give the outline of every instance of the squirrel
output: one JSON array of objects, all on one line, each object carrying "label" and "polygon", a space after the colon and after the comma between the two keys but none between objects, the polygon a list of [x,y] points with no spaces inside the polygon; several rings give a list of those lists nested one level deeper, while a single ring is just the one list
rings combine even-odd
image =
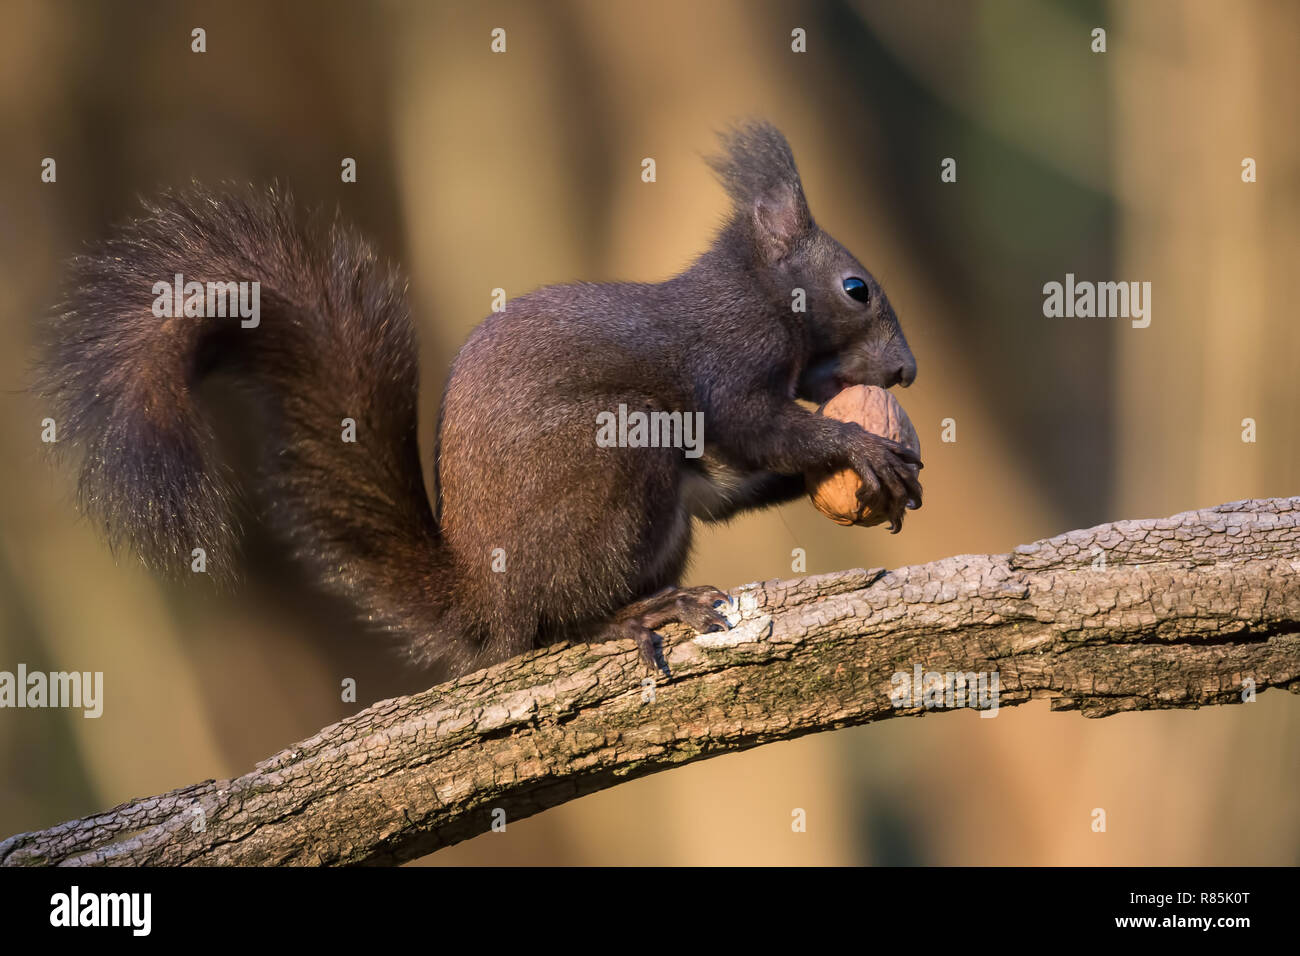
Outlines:
[{"label": "squirrel", "polygon": [[[193,547],[206,550],[209,574],[225,582],[237,577],[239,530],[236,485],[194,391],[214,371],[229,372],[268,412],[254,480],[260,517],[325,590],[348,599],[372,627],[395,636],[414,665],[443,667],[452,677],[558,641],[634,640],[648,664],[667,671],[654,630],[675,621],[703,632],[729,626],[716,607],[729,597],[714,587],[680,588],[695,519],[712,522],[800,497],[810,468],[849,467],[863,479],[860,497],[899,531],[905,510],[921,505],[918,456],[902,445],[810,410],[848,385],[909,386],[917,368],[893,309],[876,279],[812,219],[790,146],[767,122],[751,121],[721,133],[722,151],[708,160],[733,203],[713,242],[684,272],[661,283],[582,283],[548,286],[511,300],[475,328],[454,359],[437,417],[433,498],[426,493],[417,441],[417,352],[402,276],[344,223],[299,215],[292,198],[280,189],[170,190],[72,265],[67,293],[50,319],[39,388],[57,414],[62,442],[81,450],[78,501],[115,546],[125,542],[154,572],[176,575],[188,568]],[[255,325],[224,317],[154,314],[154,285],[177,274],[201,282],[257,281],[261,316]],[[692,457],[673,447],[602,447],[595,439],[599,417],[620,408],[702,415],[702,452]],[[355,442],[341,441],[342,420],[355,421]]]}]

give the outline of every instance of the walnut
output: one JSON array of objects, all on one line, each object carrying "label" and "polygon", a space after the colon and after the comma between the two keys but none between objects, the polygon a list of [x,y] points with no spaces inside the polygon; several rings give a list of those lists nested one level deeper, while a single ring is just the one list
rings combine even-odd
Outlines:
[{"label": "walnut", "polygon": [[[868,431],[901,443],[920,455],[919,439],[909,418],[892,393],[880,387],[857,385],[846,388],[819,409],[819,413],[841,420],[855,422]],[[857,496],[861,482],[856,472],[848,468],[833,472],[816,471],[805,474],[806,488],[815,507],[838,524],[846,525],[873,526],[887,521],[887,514],[859,506]]]}]

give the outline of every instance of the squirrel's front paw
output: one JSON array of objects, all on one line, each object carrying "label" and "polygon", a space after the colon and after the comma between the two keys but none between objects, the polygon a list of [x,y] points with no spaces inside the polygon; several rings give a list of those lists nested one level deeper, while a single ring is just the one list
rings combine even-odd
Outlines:
[{"label": "squirrel's front paw", "polygon": [[915,472],[923,466],[918,455],[910,449],[899,443],[871,433],[864,433],[864,439],[855,450],[850,463],[862,482],[857,493],[859,507],[887,516],[892,534],[900,531],[906,510],[919,508],[922,503],[922,488]]}]

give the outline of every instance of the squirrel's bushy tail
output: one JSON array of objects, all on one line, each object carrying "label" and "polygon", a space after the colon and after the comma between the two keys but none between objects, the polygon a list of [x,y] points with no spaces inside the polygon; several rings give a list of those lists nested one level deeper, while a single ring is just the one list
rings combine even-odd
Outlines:
[{"label": "squirrel's bushy tail", "polygon": [[[414,657],[433,660],[433,633],[448,611],[450,564],[423,484],[417,444],[417,353],[401,275],[378,259],[362,239],[336,222],[303,221],[284,192],[233,189],[215,194],[196,189],[166,194],[88,255],[75,259],[69,292],[50,324],[50,340],[38,372],[60,441],[82,451],[79,503],[115,543],[126,543],[154,570],[171,576],[190,572],[193,548],[204,548],[209,573],[229,580],[235,573],[238,530],[231,482],[214,449],[214,436],[195,404],[195,387],[211,370],[230,369],[268,408],[258,497],[270,522],[329,589],[352,600],[369,622],[407,638]],[[244,328],[240,316],[156,316],[157,282],[173,286],[179,274],[185,283],[258,283],[258,325]],[[345,418],[355,421],[355,442],[344,441]]]}]

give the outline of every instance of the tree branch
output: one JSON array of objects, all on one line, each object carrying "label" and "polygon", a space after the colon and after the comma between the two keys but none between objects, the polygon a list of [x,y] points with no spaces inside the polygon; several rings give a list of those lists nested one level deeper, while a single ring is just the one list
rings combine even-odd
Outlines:
[{"label": "tree branch", "polygon": [[960,556],[889,572],[857,570],[740,588],[737,628],[705,636],[666,628],[664,652],[674,674],[651,685],[631,643],[566,646],[536,651],[406,698],[382,701],[268,760],[238,779],[203,783],[0,842],[0,863],[7,864],[369,864],[406,861],[487,831],[499,809],[510,822],[627,780],[689,762],[821,731],[926,711],[918,702],[896,708],[890,698],[895,673],[997,672],[1000,707],[1048,697],[1052,708],[1098,717],[1123,711],[1236,703],[1254,689],[1300,686],[1300,497],[1239,502],[1159,520],[1125,521],[1069,533],[1001,555]]}]

